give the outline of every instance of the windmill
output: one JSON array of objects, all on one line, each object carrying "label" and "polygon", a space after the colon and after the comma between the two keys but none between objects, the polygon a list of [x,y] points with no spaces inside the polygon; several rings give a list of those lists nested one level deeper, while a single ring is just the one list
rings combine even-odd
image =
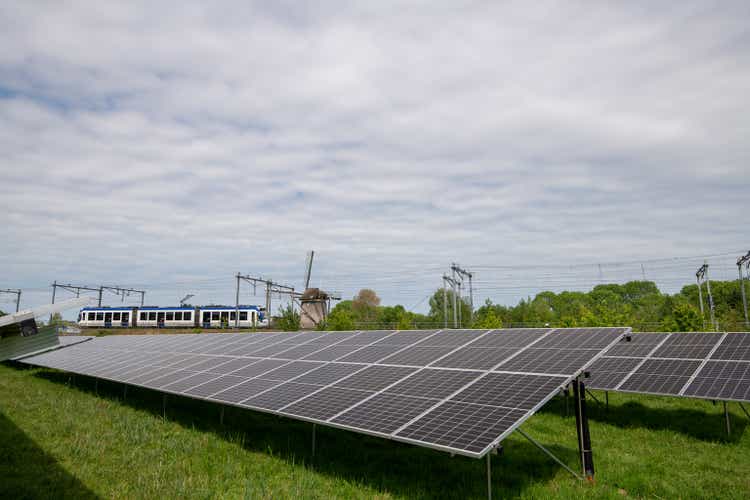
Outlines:
[{"label": "windmill", "polygon": [[315,328],[326,319],[330,308],[330,300],[340,300],[340,294],[325,291],[318,288],[310,288],[311,275],[314,256],[314,252],[312,249],[307,255],[304,279],[303,278],[304,290],[300,297],[300,319],[302,328]]}]

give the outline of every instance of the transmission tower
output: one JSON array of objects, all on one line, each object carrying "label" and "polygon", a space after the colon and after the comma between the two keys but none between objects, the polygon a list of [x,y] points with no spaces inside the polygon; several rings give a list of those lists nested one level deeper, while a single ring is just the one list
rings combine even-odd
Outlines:
[{"label": "transmission tower", "polygon": [[748,251],[747,254],[738,258],[737,263],[738,270],[739,276],[739,284],[741,291],[743,305],[745,325],[746,328],[750,327],[750,322],[748,319],[748,310],[746,294],[742,269],[743,265],[745,266],[745,275],[750,274],[750,251]]},{"label": "transmission tower", "polygon": [[708,274],[709,265],[704,260],[704,264],[700,267],[696,273],[696,277],[698,286],[700,306],[702,318],[704,318],[704,312],[702,298],[702,283],[705,282],[707,287],[709,307],[710,317],[710,322],[713,329],[718,330],[718,325],[715,320],[714,303],[712,296]]}]

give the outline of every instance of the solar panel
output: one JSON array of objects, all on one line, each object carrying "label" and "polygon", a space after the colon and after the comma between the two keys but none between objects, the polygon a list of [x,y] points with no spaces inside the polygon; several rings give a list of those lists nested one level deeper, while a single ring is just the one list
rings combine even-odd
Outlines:
[{"label": "solar panel", "polygon": [[631,342],[620,342],[608,350],[605,355],[594,363],[590,369],[592,375],[588,385],[591,389],[612,390],[703,398],[715,400],[750,401],[750,380],[744,378],[745,365],[750,366],[750,360],[744,361],[750,351],[750,336],[746,333],[687,332],[666,334],[643,333],[631,334]]},{"label": "solar panel", "polygon": [[476,457],[482,456],[574,378],[628,329],[545,329],[418,331],[317,332],[293,334],[197,334],[100,337],[85,343],[30,358],[26,362],[207,400],[270,412]]}]

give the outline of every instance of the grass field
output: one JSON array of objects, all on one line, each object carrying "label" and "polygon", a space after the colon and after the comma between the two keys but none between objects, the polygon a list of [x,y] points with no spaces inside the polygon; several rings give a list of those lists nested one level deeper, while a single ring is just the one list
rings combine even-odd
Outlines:
[{"label": "grass field", "polygon": [[[170,396],[166,420],[162,416],[161,394],[131,387],[124,401],[122,385],[99,381],[97,397],[93,379],[13,364],[1,364],[0,369],[0,498],[219,498],[486,498],[484,462],[318,426],[316,456],[311,457],[311,424],[227,407],[223,426],[219,422],[219,405]],[[750,498],[750,432],[745,432],[748,419],[732,404],[732,437],[726,438],[721,404],[695,400],[611,394],[609,410],[590,401],[591,430],[597,475],[595,485],[579,482],[517,434],[504,442],[504,454],[492,458],[494,498],[617,498],[638,497],[661,498]],[[578,468],[574,417],[565,417],[562,400],[554,400],[522,427],[574,468]]]}]

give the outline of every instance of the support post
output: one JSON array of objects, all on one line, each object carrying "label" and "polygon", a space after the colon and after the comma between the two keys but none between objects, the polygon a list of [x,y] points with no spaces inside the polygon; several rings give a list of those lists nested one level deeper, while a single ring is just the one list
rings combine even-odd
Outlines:
[{"label": "support post", "polygon": [[100,287],[98,290],[98,307],[101,307],[102,305],[102,301],[103,287]]},{"label": "support post", "polygon": [[220,425],[223,425],[224,423],[225,407],[226,406],[222,405],[220,411]]},{"label": "support post", "polygon": [[315,457],[316,449],[316,427],[317,427],[315,423],[313,423],[312,426],[312,457]]},{"label": "support post", "polygon": [[21,289],[18,289],[17,295],[16,306],[16,312],[19,312],[20,307],[21,295],[22,292]]},{"label": "support post", "polygon": [[578,439],[579,453],[584,477],[589,481],[593,481],[594,475],[593,454],[592,454],[585,395],[585,385],[578,377],[573,383],[574,400],[576,419],[576,427]]},{"label": "support post", "polygon": [[167,394],[163,394],[162,403],[163,414],[163,418],[166,419],[166,414],[167,398]]},{"label": "support post", "polygon": [[710,319],[712,328],[713,328],[715,332],[719,330],[717,322],[715,318],[715,313],[714,309],[715,309],[714,303],[710,286],[710,280],[707,274],[708,269],[706,266],[706,273],[705,280],[706,280],[709,303]]},{"label": "support post", "polygon": [[[57,284],[56,280],[55,280],[52,285],[53,290],[52,295],[52,304],[55,304],[55,301]],[[51,312],[50,317],[50,322],[51,324],[53,314]]]},{"label": "support post", "polygon": [[702,285],[700,277],[697,275],[696,277],[698,289],[699,299],[699,305],[701,314],[701,318],[704,325],[705,327],[705,319],[703,302],[702,297]]},{"label": "support post", "polygon": [[271,320],[272,316],[271,311],[271,285],[270,281],[266,281],[266,311],[268,323],[268,328],[270,331],[272,322]]},{"label": "support post", "polygon": [[234,328],[237,329],[239,328],[239,304],[240,284],[241,274],[238,272],[236,276],[236,296],[235,319],[235,323]]},{"label": "support post", "polygon": [[492,495],[491,492],[491,453],[486,453],[486,468],[487,490],[487,496],[488,500],[491,500]]},{"label": "support post", "polygon": [[724,401],[723,404],[724,413],[726,426],[727,436],[731,436],[731,433],[730,418],[726,401]]},{"label": "support post", "polygon": [[124,385],[123,390],[123,400],[124,402],[127,396],[127,390],[128,386],[126,385]]},{"label": "support post", "polygon": [[605,391],[605,408],[608,412],[609,401],[608,400],[608,391]]},{"label": "support post", "polygon": [[[744,262],[744,258],[740,258],[737,263],[739,276],[739,283],[740,287],[743,306],[745,325],[746,327],[750,326],[750,322],[748,318],[748,312],[746,294],[744,283],[744,279],[742,271],[742,266]],[[750,252],[747,254],[750,255]]]},{"label": "support post", "polygon": [[95,379],[95,394],[99,395],[98,394],[98,379]]}]

